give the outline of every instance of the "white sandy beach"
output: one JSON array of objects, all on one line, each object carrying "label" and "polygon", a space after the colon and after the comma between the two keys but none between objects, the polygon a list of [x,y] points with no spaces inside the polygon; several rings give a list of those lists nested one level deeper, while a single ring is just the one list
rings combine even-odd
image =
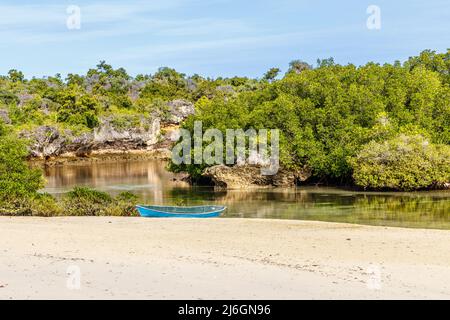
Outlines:
[{"label": "white sandy beach", "polygon": [[[450,299],[450,231],[390,228],[302,221],[227,219],[197,220],[155,220],[151,219],[98,217],[86,218],[18,218],[0,217],[0,299],[92,299],[283,299],[418,299],[422,298]],[[68,271],[80,270],[80,288],[73,287],[73,277],[68,276]]]}]

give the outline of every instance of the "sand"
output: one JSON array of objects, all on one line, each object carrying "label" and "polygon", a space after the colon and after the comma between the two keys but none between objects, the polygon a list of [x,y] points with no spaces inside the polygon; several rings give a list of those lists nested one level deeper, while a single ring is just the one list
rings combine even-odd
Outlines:
[{"label": "sand", "polygon": [[0,217],[0,299],[243,299],[450,299],[450,231],[391,228],[317,222],[297,221],[233,219],[189,220],[159,220],[136,218],[84,217],[76,218],[18,218]]}]

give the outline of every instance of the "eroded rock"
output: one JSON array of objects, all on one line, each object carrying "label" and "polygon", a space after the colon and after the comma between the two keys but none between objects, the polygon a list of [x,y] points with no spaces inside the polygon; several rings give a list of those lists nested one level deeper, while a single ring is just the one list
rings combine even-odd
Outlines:
[{"label": "eroded rock", "polygon": [[11,124],[11,119],[9,118],[9,114],[7,110],[3,109],[0,109],[0,121],[2,121],[6,124]]},{"label": "eroded rock", "polygon": [[161,132],[160,125],[160,120],[157,118],[150,120],[142,119],[140,125],[136,127],[128,127],[122,128],[115,126],[111,117],[102,119],[99,127],[94,130],[94,135],[93,142],[99,147],[104,146],[104,147],[108,146],[113,147],[134,149],[135,148],[153,145],[157,143]]},{"label": "eroded rock", "polygon": [[303,170],[295,170],[280,169],[277,174],[270,176],[261,175],[261,166],[251,165],[235,166],[231,167],[223,165],[218,165],[205,169],[203,176],[209,178],[210,178],[217,187],[231,189],[241,189],[259,187],[294,187],[299,182],[306,181],[311,175],[311,171],[305,167]]},{"label": "eroded rock", "polygon": [[192,102],[182,99],[178,99],[170,102],[168,104],[170,115],[168,122],[174,124],[178,124],[182,122],[184,120],[190,115],[194,114],[195,112],[194,104]]},{"label": "eroded rock", "polygon": [[29,139],[31,142],[29,146],[30,151],[30,155],[33,157],[44,158],[52,156],[57,156],[65,151],[66,143],[67,142],[66,138],[61,135],[57,128],[49,126],[41,126],[31,131],[22,131],[20,135],[22,138]]}]

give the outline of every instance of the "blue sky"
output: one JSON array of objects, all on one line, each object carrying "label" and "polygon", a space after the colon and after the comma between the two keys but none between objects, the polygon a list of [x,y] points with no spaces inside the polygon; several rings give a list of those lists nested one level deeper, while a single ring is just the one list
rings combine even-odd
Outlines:
[{"label": "blue sky", "polygon": [[[299,58],[315,65],[317,58],[334,57],[338,63],[353,63],[359,65],[371,61],[384,63],[407,59],[425,49],[444,51],[450,47],[450,0],[390,0],[343,0],[339,1],[311,0],[141,0],[113,1],[93,0],[51,1],[47,0],[19,1],[2,0],[0,4],[0,74],[6,74],[9,69],[15,68],[24,71],[26,77],[85,72],[103,59],[115,67],[124,67],[133,75],[140,73],[153,73],[159,66],[169,66],[188,74],[198,73],[205,76],[260,76],[271,67],[287,68],[289,61]],[[381,10],[381,30],[369,30],[365,24],[369,15],[366,11],[369,5],[377,5]],[[69,15],[66,11],[69,5],[77,5],[81,10],[81,29],[71,30],[67,28],[66,21]]]}]

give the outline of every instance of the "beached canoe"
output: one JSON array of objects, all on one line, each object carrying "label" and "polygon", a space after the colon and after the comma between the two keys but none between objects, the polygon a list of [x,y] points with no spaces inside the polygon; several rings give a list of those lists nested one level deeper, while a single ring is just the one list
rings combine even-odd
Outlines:
[{"label": "beached canoe", "polygon": [[220,216],[227,208],[223,206],[203,206],[187,207],[165,206],[148,206],[138,205],[136,207],[139,213],[143,217],[166,218],[211,218]]}]

